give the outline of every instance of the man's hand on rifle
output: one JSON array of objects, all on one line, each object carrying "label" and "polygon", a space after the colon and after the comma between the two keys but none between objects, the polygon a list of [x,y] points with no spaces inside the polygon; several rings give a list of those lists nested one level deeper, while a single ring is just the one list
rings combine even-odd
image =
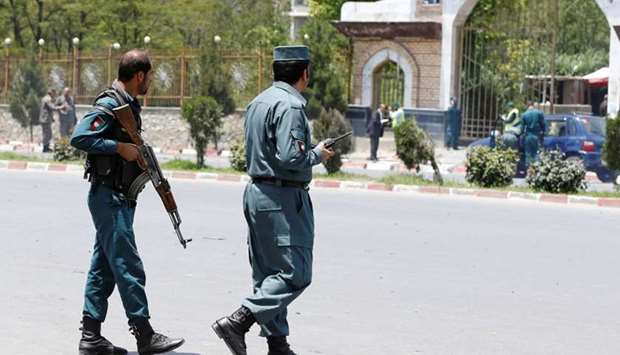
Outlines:
[{"label": "man's hand on rifle", "polygon": [[144,170],[146,169],[146,164],[138,148],[135,144],[129,143],[118,142],[117,147],[117,152],[124,160],[129,161],[137,161],[138,165]]},{"label": "man's hand on rifle", "polygon": [[317,146],[318,149],[320,150],[323,160],[326,161],[330,159],[334,156],[335,152],[334,150],[325,148],[325,144],[324,142],[320,142]]}]

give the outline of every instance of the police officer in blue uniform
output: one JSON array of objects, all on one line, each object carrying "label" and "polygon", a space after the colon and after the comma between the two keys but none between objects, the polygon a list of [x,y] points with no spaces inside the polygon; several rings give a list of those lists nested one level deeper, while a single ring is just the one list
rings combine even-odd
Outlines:
[{"label": "police officer in blue uniform", "polygon": [[128,188],[136,177],[142,172],[142,160],[137,148],[115,118],[112,109],[125,104],[129,104],[137,121],[137,127],[141,128],[140,105],[136,97],[146,94],[150,82],[151,62],[146,53],[138,50],[131,50],[121,57],[118,72],[118,79],[96,99],[94,107],[78,124],[71,138],[71,145],[88,153],[86,175],[91,183],[88,199],[88,205],[96,230],[96,236],[91,263],[86,282],[82,326],[82,337],[79,343],[79,355],[98,355],[127,354],[126,350],[113,345],[101,335],[101,323],[105,321],[108,305],[108,298],[117,286],[132,332],[137,340],[137,346],[139,354],[153,354],[167,352],[182,345],[184,339],[173,339],[155,332],[149,322],[150,315],[145,290],[145,274],[142,262],[138,253],[132,226],[137,202],[127,199]]},{"label": "police officer in blue uniform", "polygon": [[248,173],[253,180],[246,186],[243,200],[245,217],[249,228],[248,243],[254,288],[254,292],[243,301],[241,307],[231,315],[217,320],[212,327],[234,355],[246,355],[245,334],[255,322],[261,326],[261,336],[267,337],[270,355],[294,355],[286,339],[289,334],[287,318],[287,308],[311,283],[314,234],[313,208],[307,187],[312,178],[312,167],[332,157],[335,152],[325,148],[322,142],[315,147],[311,146],[311,135],[309,123],[304,112],[306,101],[300,94],[309,84],[309,49],[304,46],[275,47],[273,64],[274,84],[258,96],[249,104],[245,119],[245,138]]},{"label": "police officer in blue uniform", "polygon": [[452,148],[457,151],[461,128],[461,110],[458,108],[456,98],[452,97],[450,100],[450,106],[447,112],[447,122],[446,131],[445,144],[448,149]]},{"label": "police officer in blue uniform", "polygon": [[534,105],[532,101],[528,101],[528,108],[522,117],[522,129],[524,136],[525,165],[526,169],[535,161],[538,159],[539,150],[544,147],[544,137],[546,129],[546,126],[543,112],[534,108]]}]

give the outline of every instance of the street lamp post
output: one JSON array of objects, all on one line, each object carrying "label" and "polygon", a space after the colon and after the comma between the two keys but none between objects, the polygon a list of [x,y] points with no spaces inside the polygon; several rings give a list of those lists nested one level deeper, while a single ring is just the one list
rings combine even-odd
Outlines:
[{"label": "street lamp post", "polygon": [[117,42],[112,43],[108,48],[108,62],[107,69],[108,75],[107,82],[111,84],[112,78],[112,51],[120,49],[120,44]]},{"label": "street lamp post", "polygon": [[41,61],[42,57],[43,46],[45,45],[45,40],[42,38],[41,37],[38,41],[39,49],[39,61]]},{"label": "street lamp post", "polygon": [[[143,38],[145,51],[149,52],[148,51],[148,45],[149,45],[151,41],[151,37],[148,35],[147,35]],[[143,98],[143,106],[147,107],[148,101],[147,94],[145,94]]]},{"label": "street lamp post", "polygon": [[81,40],[77,37],[72,38],[73,50],[73,78],[72,85],[74,94],[77,99],[79,97],[78,84],[79,83],[78,78],[78,48],[80,41]]},{"label": "street lamp post", "polygon": [[10,58],[9,55],[9,48],[12,42],[12,38],[8,37],[4,39],[5,55],[5,60],[4,91],[4,95],[6,99],[8,97],[9,79]]}]

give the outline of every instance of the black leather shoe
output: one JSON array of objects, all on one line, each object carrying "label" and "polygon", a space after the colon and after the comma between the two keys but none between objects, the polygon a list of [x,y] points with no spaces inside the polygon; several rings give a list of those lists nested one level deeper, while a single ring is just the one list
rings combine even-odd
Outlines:
[{"label": "black leather shoe", "polygon": [[245,335],[255,321],[254,317],[249,309],[242,307],[229,316],[219,319],[211,326],[215,332],[225,343],[233,355],[247,355],[245,339]]},{"label": "black leather shoe", "polygon": [[183,345],[185,339],[179,338],[171,338],[159,333],[154,332],[148,320],[149,319],[139,319],[137,320],[130,321],[130,330],[136,338],[137,342],[138,353],[141,355],[157,354],[169,352]]},{"label": "black leather shoe", "polygon": [[296,355],[296,353],[290,349],[290,346],[284,336],[278,337],[268,337],[267,340],[269,348],[268,355]]},{"label": "black leather shoe", "polygon": [[127,350],[119,347],[114,346],[114,345],[100,334],[101,324],[100,322],[86,317],[84,317],[82,321],[82,336],[80,340],[78,349],[80,355],[127,355]]}]

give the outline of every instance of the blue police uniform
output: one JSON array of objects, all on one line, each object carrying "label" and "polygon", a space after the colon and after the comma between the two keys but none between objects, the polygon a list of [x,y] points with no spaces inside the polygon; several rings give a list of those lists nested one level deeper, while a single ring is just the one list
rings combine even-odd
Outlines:
[{"label": "blue police uniform", "polygon": [[116,152],[119,141],[130,142],[129,137],[124,137],[120,125],[114,118],[112,109],[121,105],[116,95],[120,95],[120,99],[129,104],[140,127],[140,105],[137,99],[132,97],[115,83],[108,95],[102,95],[96,100],[94,108],[78,123],[71,138],[71,144],[76,148],[87,152],[92,165],[90,173],[92,182],[88,197],[88,205],[96,230],[96,237],[92,255],[91,265],[87,276],[83,314],[87,317],[103,322],[106,316],[109,297],[117,285],[127,317],[131,320],[150,318],[145,288],[146,279],[143,264],[138,253],[133,230],[133,223],[135,211],[135,202],[127,200],[123,191],[128,187],[122,176],[118,176],[117,170],[122,165],[127,176],[127,171],[134,171],[133,175],[140,172],[135,162],[125,162]]},{"label": "blue police uniform", "polygon": [[545,126],[544,114],[540,110],[534,109],[529,109],[523,114],[522,119],[523,130],[525,139],[524,145],[525,155],[525,161],[526,167],[538,159],[539,146],[543,143],[544,136],[546,127]]}]

